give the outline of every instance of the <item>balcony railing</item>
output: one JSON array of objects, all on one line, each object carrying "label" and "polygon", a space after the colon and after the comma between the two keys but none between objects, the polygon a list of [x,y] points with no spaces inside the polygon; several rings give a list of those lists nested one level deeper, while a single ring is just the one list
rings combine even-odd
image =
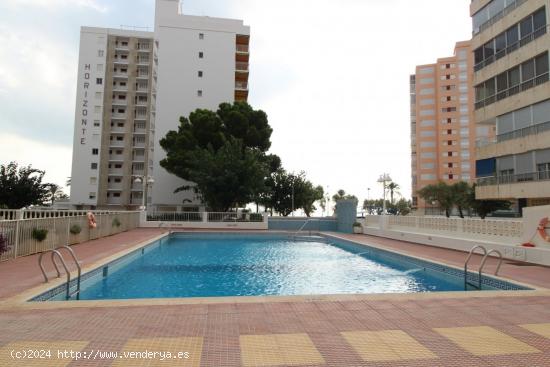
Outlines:
[{"label": "balcony railing", "polygon": [[503,99],[510,97],[520,92],[522,92],[545,83],[549,81],[549,73],[547,72],[536,77],[504,90],[475,103],[475,110],[483,108]]},{"label": "balcony railing", "polygon": [[248,63],[244,62],[237,62],[236,65],[236,70],[241,71],[248,71]]},{"label": "balcony railing", "polygon": [[122,141],[116,140],[111,140],[110,142],[110,146],[113,147],[124,147],[125,143],[122,139]]},{"label": "balcony railing", "polygon": [[501,11],[482,24],[480,26],[478,31],[474,30],[473,31],[473,35],[475,35],[487,29],[513,11],[518,7],[527,1],[528,0],[516,0]]},{"label": "balcony railing", "polygon": [[546,181],[550,180],[550,171],[539,171],[533,172],[520,174],[506,175],[477,178],[477,186],[487,186],[518,183],[529,182]]},{"label": "balcony railing", "polygon": [[499,134],[496,139],[497,142],[500,142],[510,140],[527,136],[531,135],[535,135],[543,132],[550,131],[550,121],[517,130],[502,134]]},{"label": "balcony railing", "polygon": [[237,52],[246,53],[250,52],[249,51],[249,45],[245,45],[237,44],[236,47]]},{"label": "balcony railing", "polygon": [[480,62],[473,67],[476,72],[493,63],[497,60],[511,53],[528,44],[534,40],[547,33],[547,29],[548,25],[544,25],[533,32],[527,35],[520,40],[510,45],[498,52],[484,60]]}]

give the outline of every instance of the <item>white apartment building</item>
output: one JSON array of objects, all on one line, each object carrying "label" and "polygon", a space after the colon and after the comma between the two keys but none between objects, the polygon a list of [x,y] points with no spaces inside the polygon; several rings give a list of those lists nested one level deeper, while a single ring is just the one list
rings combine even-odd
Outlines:
[{"label": "white apartment building", "polygon": [[149,207],[162,210],[191,210],[199,208],[202,204],[192,192],[173,193],[177,188],[183,185],[184,181],[165,171],[158,163],[166,156],[159,143],[169,130],[177,130],[180,118],[199,108],[215,110],[221,102],[247,101],[248,94],[249,28],[242,21],[180,14],[180,0],[156,0],[155,32],[147,32],[85,27],[81,30],[71,184],[71,203],[79,208],[135,209],[143,205],[145,197]]}]

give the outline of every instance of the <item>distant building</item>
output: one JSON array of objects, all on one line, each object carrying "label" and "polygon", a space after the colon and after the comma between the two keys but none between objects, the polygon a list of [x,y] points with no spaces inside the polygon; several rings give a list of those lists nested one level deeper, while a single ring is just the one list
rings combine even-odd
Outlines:
[{"label": "distant building", "polygon": [[475,167],[474,146],[476,138],[476,131],[473,119],[473,90],[472,85],[473,71],[473,58],[469,41],[456,43],[454,56],[437,59],[437,63],[417,66],[415,74],[410,76],[411,124],[411,153],[413,206],[419,213],[438,214],[440,209],[430,203],[426,203],[417,195],[417,191],[430,184],[435,184],[441,181],[451,184],[461,181],[473,182],[475,175]]},{"label": "distant building", "polygon": [[71,183],[71,203],[80,208],[135,209],[140,207],[146,198],[149,207],[164,210],[197,210],[203,205],[190,191],[174,194],[174,190],[184,184],[182,180],[164,170],[159,163],[166,155],[158,143],[169,130],[177,130],[180,116],[187,116],[197,108],[216,110],[219,103],[248,100],[249,46],[250,29],[242,21],[181,14],[179,0],[156,0],[155,32],[82,27],[81,31]]},{"label": "distant building", "polygon": [[516,201],[519,207],[550,204],[550,102],[549,63],[548,55],[550,44],[547,19],[550,4],[549,0],[506,0],[473,0],[470,7],[473,25],[472,49],[475,56],[474,64],[475,108],[474,115],[478,128],[488,132],[496,128],[496,136],[480,136],[476,153],[477,165],[477,181],[476,198],[481,199],[504,199]]}]

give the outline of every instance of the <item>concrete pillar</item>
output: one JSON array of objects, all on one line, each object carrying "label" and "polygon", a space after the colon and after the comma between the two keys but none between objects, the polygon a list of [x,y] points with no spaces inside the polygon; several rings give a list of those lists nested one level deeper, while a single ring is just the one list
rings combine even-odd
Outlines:
[{"label": "concrete pillar", "polygon": [[358,203],[357,200],[341,200],[336,203],[337,231],[345,233],[353,233],[353,223],[355,223],[357,216],[357,207]]}]

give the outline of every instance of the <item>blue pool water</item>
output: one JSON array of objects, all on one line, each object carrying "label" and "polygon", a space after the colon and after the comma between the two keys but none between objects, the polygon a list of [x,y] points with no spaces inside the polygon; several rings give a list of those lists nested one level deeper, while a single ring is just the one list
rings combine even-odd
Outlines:
[{"label": "blue pool water", "polygon": [[[342,294],[365,293],[402,293],[464,290],[463,278],[447,274],[422,265],[423,261],[407,261],[406,257],[400,257],[364,246],[331,239],[327,242],[292,241],[283,236],[249,235],[173,235],[98,271],[83,282],[80,300],[187,297],[284,295]],[[59,293],[55,299],[64,300],[64,293]]]}]

